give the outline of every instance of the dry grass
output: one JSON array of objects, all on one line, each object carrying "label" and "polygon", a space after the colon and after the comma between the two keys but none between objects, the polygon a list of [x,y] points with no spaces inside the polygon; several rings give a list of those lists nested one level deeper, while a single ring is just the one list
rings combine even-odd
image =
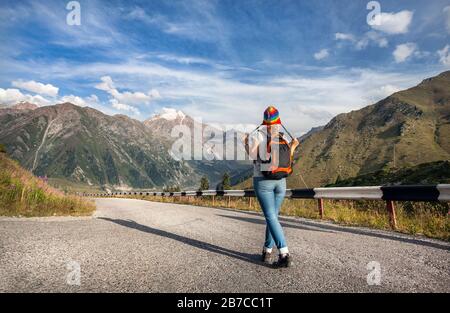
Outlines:
[{"label": "dry grass", "polygon": [[28,217],[35,216],[71,215],[75,216],[90,215],[95,209],[94,203],[80,197],[69,195],[65,195],[60,191],[51,187],[45,182],[19,166],[16,162],[8,158],[4,153],[0,153],[0,216],[24,216]]},{"label": "dry grass", "polygon": [[[396,202],[397,227],[397,231],[404,233],[425,236],[450,241],[450,219],[448,215],[449,203],[401,202]],[[324,200],[324,219],[343,225],[362,226],[386,230],[391,230],[389,219],[389,215],[383,201],[376,201],[362,200],[358,201],[338,200]],[[236,198],[230,197],[230,201],[225,197],[214,197],[214,204],[212,196],[194,197],[172,197],[150,196],[122,196],[137,198],[151,201],[170,202],[212,207],[227,207],[235,209],[250,211],[260,211],[259,205],[255,198]],[[313,219],[320,219],[316,200],[292,199],[285,199],[281,211],[282,215],[303,217]]]}]

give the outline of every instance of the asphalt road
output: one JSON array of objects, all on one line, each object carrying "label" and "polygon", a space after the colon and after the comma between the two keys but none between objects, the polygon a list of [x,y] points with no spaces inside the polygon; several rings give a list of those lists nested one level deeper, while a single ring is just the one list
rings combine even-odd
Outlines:
[{"label": "asphalt road", "polygon": [[[93,217],[77,218],[66,217],[38,218],[0,218],[0,291],[5,292],[170,292],[401,292],[450,292],[450,272],[449,243],[363,228],[343,227],[328,223],[296,218],[282,218],[290,249],[295,259],[294,267],[287,269],[273,269],[260,264],[259,259],[265,226],[263,218],[257,213],[126,199],[96,199],[97,210]],[[372,260],[379,263],[380,275],[366,267]],[[369,285],[366,278],[370,272],[371,283],[380,278],[380,285]]]}]

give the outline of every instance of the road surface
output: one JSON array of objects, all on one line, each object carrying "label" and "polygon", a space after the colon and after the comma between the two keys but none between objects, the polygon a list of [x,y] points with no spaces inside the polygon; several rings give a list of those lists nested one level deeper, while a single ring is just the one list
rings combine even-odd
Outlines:
[{"label": "road surface", "polygon": [[[264,232],[264,219],[257,213],[127,199],[95,199],[98,208],[93,217],[0,218],[0,291],[5,292],[200,292],[440,292],[450,292],[450,272],[449,243],[363,228],[344,227],[325,222],[296,218],[282,218],[290,249],[295,259],[294,267],[287,269],[273,269],[260,264],[259,258]],[[371,261],[376,270],[366,267]],[[376,273],[377,267],[379,263],[380,275]],[[372,285],[379,279],[380,285]]]}]

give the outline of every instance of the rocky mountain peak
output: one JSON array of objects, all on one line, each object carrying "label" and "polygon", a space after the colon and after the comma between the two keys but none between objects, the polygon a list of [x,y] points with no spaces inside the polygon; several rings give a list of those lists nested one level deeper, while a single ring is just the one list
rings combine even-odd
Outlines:
[{"label": "rocky mountain peak", "polygon": [[181,111],[174,108],[163,108],[160,113],[155,114],[147,120],[152,121],[154,121],[159,119],[163,119],[168,121],[183,120],[186,116],[186,114]]},{"label": "rocky mountain peak", "polygon": [[173,108],[163,108],[159,113],[155,114],[148,119],[143,122],[144,125],[150,129],[154,133],[164,137],[170,137],[171,130],[177,125],[185,125],[190,128],[193,129],[195,121],[192,118],[181,111]]},{"label": "rocky mountain peak", "polygon": [[29,102],[23,101],[20,102],[10,107],[11,109],[22,110],[33,110],[39,107],[38,105]]}]

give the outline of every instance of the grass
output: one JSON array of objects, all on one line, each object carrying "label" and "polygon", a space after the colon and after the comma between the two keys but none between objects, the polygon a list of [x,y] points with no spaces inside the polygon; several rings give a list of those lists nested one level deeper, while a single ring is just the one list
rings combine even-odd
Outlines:
[{"label": "grass", "polygon": [[5,153],[0,153],[0,216],[25,216],[23,217],[66,215],[76,216],[91,215],[95,208],[94,203],[83,198],[71,195],[66,195],[60,191],[51,187],[45,182],[19,166],[17,162],[8,158]]},{"label": "grass", "polygon": [[[397,228],[398,232],[415,235],[422,235],[433,238],[450,241],[450,219],[448,215],[449,207],[449,203],[405,202],[396,202]],[[324,200],[324,220],[331,221],[341,225],[362,226],[378,229],[387,230],[392,230],[389,220],[389,215],[383,201],[365,200],[354,201],[344,200]],[[118,196],[121,197],[131,197],[150,201],[171,202],[211,207],[227,207],[240,210],[253,211],[261,211],[258,203],[255,198],[236,198],[230,197],[230,203],[226,197],[215,197],[213,202],[213,196],[193,197],[172,197],[150,196]],[[316,201],[303,199],[285,199],[281,210],[281,214],[287,216],[294,216],[312,219],[320,219]]]},{"label": "grass", "polygon": [[48,184],[56,189],[64,191],[66,193],[74,194],[77,193],[81,193],[85,192],[87,193],[104,192],[104,190],[101,186],[97,185],[90,185],[83,183],[74,182],[64,178],[48,178]]}]

